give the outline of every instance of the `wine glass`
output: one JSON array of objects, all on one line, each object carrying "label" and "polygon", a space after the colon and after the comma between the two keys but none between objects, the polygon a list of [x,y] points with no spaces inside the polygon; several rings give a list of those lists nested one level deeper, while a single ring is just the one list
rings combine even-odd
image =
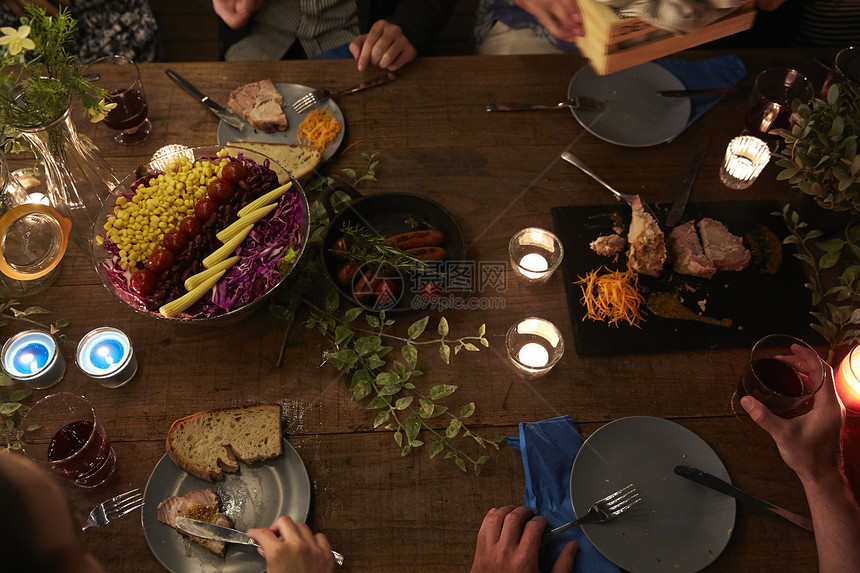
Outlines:
[{"label": "wine glass", "polygon": [[140,143],[146,140],[151,132],[151,122],[147,119],[148,108],[144,91],[137,65],[129,58],[118,54],[97,59],[88,66],[86,72],[92,79],[93,84],[106,90],[109,96],[109,101],[117,105],[106,116],[103,121],[106,126],[119,132],[113,139],[120,144],[129,145]]},{"label": "wine glass", "polygon": [[845,84],[857,87],[860,87],[860,47],[855,46],[845,48],[839,51],[830,69],[821,91],[820,97],[826,100],[829,89],[834,83]]},{"label": "wine glass", "polygon": [[798,99],[804,102],[810,102],[814,95],[814,89],[811,81],[795,69],[776,67],[763,70],[756,78],[744,119],[747,133],[763,140],[775,148],[781,138],[770,130],[779,128],[790,129],[789,119],[792,112],[791,105],[794,99]]},{"label": "wine glass", "polygon": [[740,399],[748,394],[760,401],[775,414],[784,418],[790,418],[805,414],[812,408],[815,393],[820,389],[826,377],[832,375],[832,369],[823,361],[815,350],[803,341],[791,336],[779,334],[772,334],[761,339],[754,345],[740,378],[738,386],[732,397],[732,408],[736,415],[744,415],[745,411],[740,404]]}]

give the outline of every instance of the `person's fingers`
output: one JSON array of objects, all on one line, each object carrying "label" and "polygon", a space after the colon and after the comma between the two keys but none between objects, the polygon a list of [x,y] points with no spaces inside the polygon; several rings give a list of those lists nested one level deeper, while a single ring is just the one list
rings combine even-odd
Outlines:
[{"label": "person's fingers", "polygon": [[356,36],[349,45],[349,49],[354,59],[358,59],[358,58],[361,53],[362,47],[365,41],[367,35],[365,33],[364,35]]},{"label": "person's fingers", "polygon": [[521,544],[530,547],[539,548],[542,537],[547,525],[547,520],[541,516],[535,516],[526,522],[522,533]]},{"label": "person's fingers", "polygon": [[740,400],[741,405],[746,411],[754,422],[769,433],[773,435],[777,429],[775,426],[775,417],[766,406],[756,399],[751,396],[743,396]]},{"label": "person's fingers", "polygon": [[280,540],[270,528],[253,528],[246,531],[249,537],[261,545],[259,546],[258,551],[264,558],[267,549],[273,552],[275,551],[277,546],[280,542]]},{"label": "person's fingers", "polygon": [[552,568],[550,573],[570,573],[573,567],[576,553],[578,549],[578,543],[575,541],[571,541],[563,548]]},{"label": "person's fingers", "polygon": [[[396,71],[415,59],[417,55],[417,50],[407,41],[405,46],[401,49],[393,59],[389,61],[384,58],[382,62],[380,62],[380,67],[392,71]],[[390,53],[390,49],[386,55],[386,56]]]},{"label": "person's fingers", "polygon": [[482,539],[489,543],[496,543],[500,538],[506,516],[514,510],[516,506],[510,505],[499,508],[493,508],[488,511],[483,521],[478,534],[479,542]]},{"label": "person's fingers", "polygon": [[526,521],[532,517],[533,511],[529,508],[522,506],[515,509],[506,515],[499,540],[500,543],[512,547],[518,544],[523,531],[523,526]]},{"label": "person's fingers", "polygon": [[272,532],[276,533],[281,539],[286,539],[290,537],[301,537],[298,525],[290,516],[281,515],[276,520],[269,528]]},{"label": "person's fingers", "polygon": [[382,35],[384,26],[382,25],[383,21],[377,21],[371,28],[365,38],[358,57],[357,68],[360,71],[364,71],[369,63],[372,61],[372,55],[376,44]]}]

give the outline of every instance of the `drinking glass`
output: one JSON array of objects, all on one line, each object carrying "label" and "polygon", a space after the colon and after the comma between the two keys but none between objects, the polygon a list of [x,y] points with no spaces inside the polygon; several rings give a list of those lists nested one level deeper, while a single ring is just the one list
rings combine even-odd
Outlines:
[{"label": "drinking glass", "polygon": [[[21,427],[25,429],[21,436],[25,454],[54,473],[81,487],[92,488],[102,484],[112,475],[116,465],[116,458],[104,428],[86,398],[70,393],[56,393],[47,396],[36,403],[22,420]],[[35,426],[33,430],[25,430]]]},{"label": "drinking glass", "polygon": [[826,100],[829,89],[834,83],[845,84],[860,88],[860,47],[853,46],[845,48],[839,51],[830,69],[821,91],[821,98]]},{"label": "drinking glass", "polygon": [[803,341],[789,335],[773,334],[760,339],[754,346],[742,373],[738,387],[732,397],[732,408],[736,414],[742,415],[746,412],[740,404],[740,399],[744,396],[749,395],[759,400],[775,414],[784,418],[791,418],[807,413],[812,407],[815,393],[820,389],[826,377],[832,375],[832,369],[820,357],[816,351]]},{"label": "drinking glass", "polygon": [[118,131],[114,139],[118,143],[128,145],[140,143],[146,140],[151,132],[151,124],[147,118],[148,108],[144,91],[137,65],[130,59],[124,56],[114,55],[97,59],[87,67],[86,73],[94,78],[93,84],[106,90],[110,97],[110,102],[117,105],[106,116],[102,122],[108,127]]},{"label": "drinking glass", "polygon": [[770,131],[777,128],[790,129],[789,119],[793,100],[798,99],[807,103],[814,97],[814,89],[812,83],[798,71],[788,68],[775,67],[766,69],[759,73],[754,84],[745,116],[745,124],[748,134],[766,141],[775,146],[781,138]]}]

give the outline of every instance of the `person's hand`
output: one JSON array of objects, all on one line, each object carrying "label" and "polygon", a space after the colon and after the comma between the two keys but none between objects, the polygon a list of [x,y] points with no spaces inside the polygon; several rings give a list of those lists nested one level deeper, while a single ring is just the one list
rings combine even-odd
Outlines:
[{"label": "person's hand", "polygon": [[358,71],[364,71],[369,63],[381,68],[394,71],[415,59],[417,55],[417,50],[408,40],[400,27],[385,20],[378,20],[373,25],[368,33],[355,37],[349,46],[350,51],[357,62]]},{"label": "person's hand", "polygon": [[44,9],[49,16],[58,16],[58,4],[65,6],[69,6],[69,0],[58,0],[54,1],[48,0],[3,0],[7,7],[9,7],[18,17],[26,15],[26,12],[24,8],[27,4],[31,3]]},{"label": "person's hand", "polygon": [[[543,532],[547,522],[542,516],[534,517],[531,509],[524,507],[506,506],[501,508],[490,509],[483,521],[477,537],[476,552],[470,573],[538,573],[538,555]],[[570,573],[578,546],[574,540],[564,547],[550,573]]]},{"label": "person's hand", "polygon": [[263,0],[212,0],[214,9],[217,15],[232,29],[238,29],[245,25],[254,13],[261,7]]},{"label": "person's hand", "polygon": [[584,33],[582,19],[576,0],[516,0],[517,5],[531,14],[557,39],[568,42],[574,42],[577,37],[581,37]]},{"label": "person's hand", "polygon": [[262,545],[258,551],[266,558],[267,573],[331,573],[334,569],[334,559],[328,539],[321,533],[313,534],[305,523],[295,523],[289,516],[281,516],[268,528],[257,528],[248,530],[247,535]]},{"label": "person's hand", "polygon": [[824,472],[840,471],[842,460],[840,440],[842,426],[845,415],[844,407],[835,392],[832,376],[826,376],[822,386],[814,396],[812,409],[803,415],[788,419],[782,418],[774,414],[763,404],[751,396],[741,397],[741,405],[755,422],[772,436],[784,461],[803,481],[814,478]]}]

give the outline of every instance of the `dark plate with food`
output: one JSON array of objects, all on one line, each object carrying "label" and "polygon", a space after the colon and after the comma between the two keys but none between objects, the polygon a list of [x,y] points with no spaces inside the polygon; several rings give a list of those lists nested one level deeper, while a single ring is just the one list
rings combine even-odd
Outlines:
[{"label": "dark plate with food", "polygon": [[[454,282],[453,277],[464,263],[465,246],[461,229],[452,215],[438,203],[420,196],[401,193],[386,193],[364,196],[345,183],[337,182],[322,199],[329,213],[330,222],[323,239],[322,260],[327,274],[342,296],[373,312],[405,312],[431,308],[442,297],[465,297],[470,292]],[[329,200],[333,191],[341,191],[351,197],[343,209],[336,213]]]},{"label": "dark plate with food", "polygon": [[[627,240],[633,212],[625,205],[575,206],[552,208],[555,227],[566,252],[562,268],[576,351],[579,355],[601,355],[715,348],[750,347],[763,335],[782,332],[815,341],[818,337],[810,327],[810,294],[804,285],[808,278],[789,246],[782,243],[786,230],[776,201],[721,201],[691,203],[679,225],[659,238],[665,244],[665,262],[660,264],[652,232],[634,224],[640,243],[636,245],[633,261],[641,272],[628,271],[630,242],[605,240],[619,235]],[[632,300],[637,292],[639,301],[637,311],[624,314],[612,300],[596,302],[601,290],[619,300]],[[592,318],[605,302],[618,312],[603,314],[601,321]],[[669,206],[657,204],[657,217],[662,221]]]}]

